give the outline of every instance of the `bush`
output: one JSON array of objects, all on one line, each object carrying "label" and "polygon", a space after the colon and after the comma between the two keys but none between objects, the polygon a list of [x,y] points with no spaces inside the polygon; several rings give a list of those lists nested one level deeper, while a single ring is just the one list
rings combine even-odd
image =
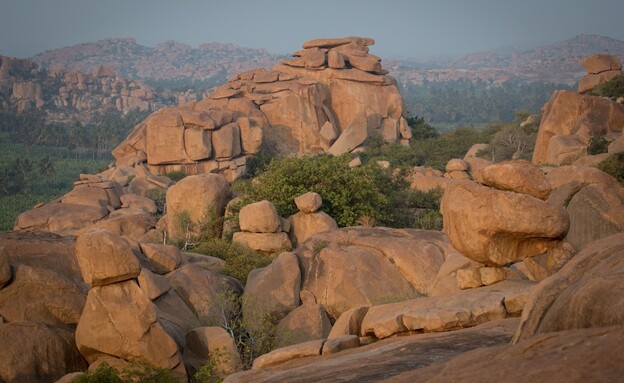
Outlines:
[{"label": "bush", "polygon": [[616,99],[619,97],[624,97],[624,75],[618,75],[609,81],[596,86],[592,91],[592,94],[604,97],[608,97],[612,99]]},{"label": "bush", "polygon": [[380,223],[388,220],[387,211],[390,206],[388,195],[392,193],[394,184],[388,172],[373,164],[354,169],[349,168],[348,163],[351,159],[345,155],[338,157],[323,155],[315,157],[294,157],[275,159],[271,162],[266,171],[257,177],[258,182],[241,184],[243,195],[250,201],[269,200],[274,204],[280,216],[286,217],[298,212],[293,199],[309,191],[320,193],[323,200],[322,210],[334,218],[340,226],[353,226],[361,216],[368,215]]},{"label": "bush", "polygon": [[608,151],[609,142],[601,135],[590,138],[588,149],[588,155],[595,155],[605,153],[609,152]]},{"label": "bush", "polygon": [[257,253],[238,244],[229,242],[221,239],[214,238],[197,245],[193,250],[194,252],[215,257],[222,259],[226,262],[224,273],[235,278],[245,285],[249,274],[252,270],[269,265],[273,261],[271,257]]},{"label": "bush", "polygon": [[321,195],[323,202],[321,209],[335,219],[338,225],[342,227],[363,224],[370,225],[375,224],[394,227],[418,227],[415,217],[422,209],[431,210],[438,210],[439,194],[410,191],[407,179],[407,170],[397,171],[382,169],[377,163],[370,161],[362,167],[352,169],[347,165],[351,157],[344,155],[339,157],[327,156],[305,157],[292,157],[273,160],[265,172],[259,175],[254,183],[247,182],[238,184],[238,188],[242,193],[241,197],[245,203],[263,200],[268,200],[274,204],[280,216],[285,217],[299,212],[294,203],[295,198],[307,192],[315,192]]},{"label": "bush", "polygon": [[612,176],[620,183],[624,185],[624,152],[620,153],[617,153],[610,156],[599,164],[598,167],[599,169]]},{"label": "bush", "polygon": [[119,372],[105,362],[98,366],[96,370],[90,373],[80,376],[74,380],[74,383],[178,383],[178,381],[173,375],[171,371],[167,369],[154,367],[144,360],[132,362],[130,366]]},{"label": "bush", "polygon": [[182,171],[176,170],[175,170],[165,174],[165,176],[169,178],[173,181],[177,182],[181,180],[187,176],[187,174]]}]

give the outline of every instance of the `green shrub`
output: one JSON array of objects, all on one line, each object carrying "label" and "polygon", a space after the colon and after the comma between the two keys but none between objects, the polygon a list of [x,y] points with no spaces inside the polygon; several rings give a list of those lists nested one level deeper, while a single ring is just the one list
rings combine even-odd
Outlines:
[{"label": "green shrub", "polygon": [[599,169],[612,176],[620,183],[624,185],[624,152],[620,152],[622,153],[617,153],[610,156],[599,164],[598,167]]},{"label": "green shrub", "polygon": [[605,153],[607,153],[608,149],[609,143],[604,136],[601,135],[590,138],[588,149],[588,155],[595,155]]},{"label": "green shrub", "polygon": [[119,372],[105,362],[100,365],[95,371],[86,374],[79,377],[74,380],[75,383],[178,383],[178,381],[169,369],[152,367],[147,361],[141,360],[140,361],[132,362],[129,367],[125,368]]},{"label": "green shrub", "polygon": [[197,245],[192,251],[198,253],[215,257],[222,259],[226,262],[224,273],[235,278],[245,286],[249,273],[256,268],[264,267],[271,263],[272,258],[255,252],[236,243],[229,242],[226,240],[213,238]]},{"label": "green shrub", "polygon": [[254,177],[258,175],[266,170],[273,157],[270,153],[261,150],[260,152],[254,155],[248,157],[246,161],[246,173],[245,177],[250,178]]},{"label": "green shrub", "polygon": [[440,197],[439,193],[426,193],[410,190],[406,175],[408,170],[399,171],[381,168],[377,163],[370,161],[362,167],[352,169],[347,165],[351,157],[344,155],[339,157],[327,156],[282,158],[273,160],[265,172],[256,177],[258,182],[237,184],[246,204],[254,201],[268,200],[274,204],[280,216],[285,217],[299,212],[294,203],[295,198],[307,192],[315,192],[321,195],[323,202],[321,209],[335,219],[339,226],[370,225],[377,224],[382,226],[399,227],[418,227],[415,214],[423,210],[439,210],[438,202]]},{"label": "green shrub", "polygon": [[187,174],[182,171],[176,170],[164,174],[173,181],[177,182],[181,180],[187,176]]},{"label": "green shrub", "polygon": [[618,75],[609,81],[596,86],[592,91],[592,94],[599,96],[613,98],[611,99],[616,99],[619,97],[624,97],[624,75]]}]

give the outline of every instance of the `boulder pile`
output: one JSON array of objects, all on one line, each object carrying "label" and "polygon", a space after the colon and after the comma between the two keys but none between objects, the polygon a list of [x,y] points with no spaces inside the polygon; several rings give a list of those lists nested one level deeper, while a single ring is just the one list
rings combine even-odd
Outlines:
[{"label": "boulder pile", "polygon": [[289,224],[279,216],[273,204],[265,200],[244,206],[239,213],[239,226],[241,231],[234,233],[233,240],[252,250],[268,254],[280,251],[287,251],[292,249],[292,244],[289,239],[287,231]]},{"label": "boulder pile", "polygon": [[160,110],[135,127],[134,131],[113,152],[117,165],[146,162],[153,174],[162,174],[179,169],[187,174],[222,173],[230,182],[244,174],[247,156],[257,153],[262,146],[273,153],[330,153],[336,155],[348,152],[365,145],[370,134],[378,134],[389,142],[408,142],[412,132],[404,117],[403,102],[395,81],[381,66],[379,58],[367,52],[374,41],[366,38],[348,37],[349,38],[312,40],[304,43],[303,50],[293,53],[294,58],[277,65],[271,70],[257,69],[237,74],[202,101],[189,103],[179,107]]}]

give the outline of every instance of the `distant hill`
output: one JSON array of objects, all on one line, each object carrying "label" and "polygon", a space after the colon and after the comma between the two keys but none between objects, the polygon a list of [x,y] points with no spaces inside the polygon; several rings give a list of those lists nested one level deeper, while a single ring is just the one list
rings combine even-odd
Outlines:
[{"label": "distant hill", "polygon": [[607,53],[618,56],[624,61],[624,41],[597,35],[579,35],[565,41],[526,50],[504,49],[469,54],[456,59],[448,59],[435,65],[435,61],[409,59],[393,60],[385,66],[390,67],[390,72],[401,82],[417,84],[421,84],[425,81],[450,81],[466,79],[473,81],[482,80],[496,85],[508,81],[531,82],[537,81],[575,85],[583,71],[580,61],[582,57],[600,53]]},{"label": "distant hill", "polygon": [[132,79],[144,81],[151,84],[170,88],[187,87],[191,84],[196,84],[204,88],[221,83],[236,73],[258,67],[271,67],[284,57],[270,54],[264,49],[255,49],[242,47],[231,44],[210,43],[200,45],[196,48],[173,41],[165,41],[153,47],[142,46],[132,38],[115,38],[86,43],[44,52],[33,57],[33,61],[45,68],[59,68],[67,70],[89,72],[101,65],[112,66],[119,75]]}]

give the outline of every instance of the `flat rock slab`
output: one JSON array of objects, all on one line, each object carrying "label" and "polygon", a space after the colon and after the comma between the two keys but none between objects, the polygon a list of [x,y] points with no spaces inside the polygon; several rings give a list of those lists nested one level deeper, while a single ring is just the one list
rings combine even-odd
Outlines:
[{"label": "flat rock slab", "polygon": [[490,321],[506,318],[509,314],[505,306],[505,301],[516,301],[519,296],[527,296],[536,284],[531,282],[508,281],[490,286],[476,289],[465,290],[453,295],[438,297],[419,298],[407,301],[376,306],[371,307],[364,318],[362,324],[361,335],[373,335],[379,338],[385,338],[396,334],[408,332],[439,332],[459,329],[473,326]]},{"label": "flat rock slab", "polygon": [[469,381],[486,383],[511,382],[523,383],[542,382],[621,382],[624,371],[624,355],[621,351],[624,340],[624,326],[572,330],[541,334],[517,345],[503,345],[470,351],[444,362],[394,376],[382,382],[389,383],[436,382],[436,383]]},{"label": "flat rock slab", "polygon": [[305,383],[328,382],[376,382],[409,371],[436,363],[444,362],[462,353],[481,347],[489,347],[508,343],[518,323],[518,319],[507,319],[472,328],[446,333],[426,334],[386,339],[369,345],[326,356],[308,357],[287,362],[271,368],[252,370],[231,375],[225,379],[224,383],[262,382],[281,383],[292,382]]}]

